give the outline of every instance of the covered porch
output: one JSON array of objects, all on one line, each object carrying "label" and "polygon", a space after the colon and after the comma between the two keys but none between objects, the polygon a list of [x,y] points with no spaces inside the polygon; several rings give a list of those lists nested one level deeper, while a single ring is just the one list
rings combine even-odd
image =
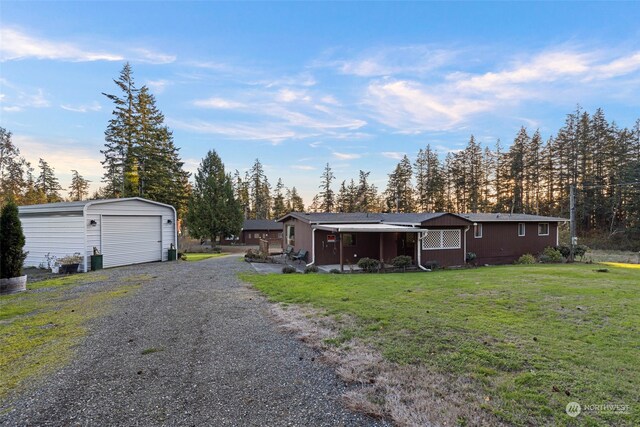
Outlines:
[{"label": "covered porch", "polygon": [[374,258],[386,263],[397,256],[402,255],[410,256],[412,260],[418,267],[422,268],[421,263],[420,239],[423,229],[411,226],[395,225],[376,223],[347,223],[343,224],[317,224],[312,226],[312,250],[310,256],[310,263],[330,269],[335,268],[343,272],[345,268],[351,271],[358,271],[357,261],[362,258]]}]

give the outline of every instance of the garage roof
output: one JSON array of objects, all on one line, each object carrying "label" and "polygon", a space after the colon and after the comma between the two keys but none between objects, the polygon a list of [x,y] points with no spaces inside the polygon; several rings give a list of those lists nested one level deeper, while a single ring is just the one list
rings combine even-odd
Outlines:
[{"label": "garage roof", "polygon": [[82,213],[86,206],[97,204],[136,200],[144,202],[173,208],[172,206],[165,204],[138,197],[133,197],[130,198],[103,199],[53,203],[22,206],[19,207],[19,214],[36,214],[59,213],[70,213],[75,212]]}]

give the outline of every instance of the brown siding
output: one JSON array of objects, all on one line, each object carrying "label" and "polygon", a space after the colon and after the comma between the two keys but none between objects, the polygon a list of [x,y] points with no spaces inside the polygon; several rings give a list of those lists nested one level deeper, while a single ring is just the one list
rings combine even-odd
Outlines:
[{"label": "brown siding", "polygon": [[311,255],[310,256],[311,248],[311,228],[310,224],[293,218],[284,222],[283,227],[282,247],[287,248],[286,235],[286,231],[287,225],[293,225],[295,228],[295,234],[294,251],[297,252],[302,249],[308,251],[307,262],[309,262]]},{"label": "brown siding", "polygon": [[421,225],[422,228],[447,227],[465,227],[471,225],[471,221],[462,218],[454,215],[449,214],[445,214],[430,220],[424,221]]},{"label": "brown siding", "polygon": [[475,253],[477,257],[474,262],[478,264],[503,264],[512,263],[525,253],[536,255],[543,251],[546,246],[556,246],[557,223],[549,221],[549,236],[538,236],[538,222],[525,222],[525,236],[518,236],[518,222],[507,222],[497,223],[483,223],[483,238],[475,238],[473,226],[467,233],[467,251]]},{"label": "brown siding", "polygon": [[[279,236],[282,231],[278,231],[256,230],[243,230],[242,232],[241,241],[248,245],[258,245],[261,238],[266,239],[270,242],[270,246],[281,245],[283,238]],[[258,235],[261,237],[254,237]]]},{"label": "brown siding", "polygon": [[[431,229],[457,229],[461,230],[461,247],[457,249],[422,250],[422,246],[420,241],[419,247],[421,251],[421,262],[424,266],[435,261],[440,267],[457,266],[466,265],[464,246],[465,230],[470,224],[463,222],[464,227],[456,226],[440,226],[436,227],[432,226],[432,223],[428,223],[426,228]],[[455,219],[457,217],[450,216]]]}]

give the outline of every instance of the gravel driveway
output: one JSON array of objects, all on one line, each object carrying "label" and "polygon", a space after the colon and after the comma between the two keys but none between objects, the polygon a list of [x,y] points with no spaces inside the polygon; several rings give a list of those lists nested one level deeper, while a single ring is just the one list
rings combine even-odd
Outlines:
[{"label": "gravel driveway", "polygon": [[92,323],[87,337],[78,348],[76,357],[69,365],[44,380],[10,406],[0,405],[0,425],[156,426],[161,425],[212,426],[243,425],[298,426],[382,425],[387,424],[349,411],[341,406],[339,397],[346,387],[330,368],[312,360],[317,354],[292,337],[278,330],[268,316],[269,305],[260,295],[237,278],[237,272],[254,270],[236,257],[225,257],[198,262],[160,263],[105,270],[109,278],[103,283],[89,286],[117,286],[133,276],[148,274],[154,276],[132,295],[116,301],[110,314]]}]

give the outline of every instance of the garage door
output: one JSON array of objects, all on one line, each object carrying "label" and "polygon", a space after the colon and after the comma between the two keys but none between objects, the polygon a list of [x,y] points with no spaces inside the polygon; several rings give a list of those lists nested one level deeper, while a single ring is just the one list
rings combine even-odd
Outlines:
[{"label": "garage door", "polygon": [[102,250],[104,267],[111,267],[157,261],[161,261],[162,254],[161,231],[161,216],[102,216]]}]

